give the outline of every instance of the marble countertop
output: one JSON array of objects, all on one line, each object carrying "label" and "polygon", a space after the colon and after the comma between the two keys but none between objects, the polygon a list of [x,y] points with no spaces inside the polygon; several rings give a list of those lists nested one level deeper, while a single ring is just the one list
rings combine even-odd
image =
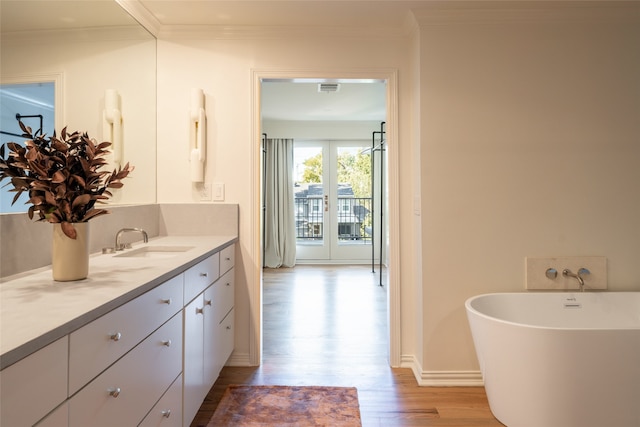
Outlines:
[{"label": "marble countertop", "polygon": [[[55,341],[188,269],[210,255],[237,241],[237,236],[163,236],[149,240],[147,245],[188,246],[193,248],[166,258],[117,257],[121,252],[114,254],[95,254],[90,257],[89,278],[71,282],[57,282],[53,280],[50,268],[43,268],[3,279],[0,285],[0,370]],[[136,244],[130,251],[138,249],[146,244]]]}]

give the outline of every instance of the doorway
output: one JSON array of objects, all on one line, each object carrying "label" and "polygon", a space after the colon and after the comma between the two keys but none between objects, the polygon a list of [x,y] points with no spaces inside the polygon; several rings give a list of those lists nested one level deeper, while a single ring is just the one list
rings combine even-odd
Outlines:
[{"label": "doorway", "polygon": [[[399,273],[397,267],[400,260],[397,241],[399,234],[398,212],[399,194],[397,186],[398,182],[398,160],[393,143],[397,138],[397,70],[373,72],[364,80],[360,71],[354,73],[346,72],[337,73],[327,72],[321,80],[307,71],[296,72],[297,76],[295,79],[286,72],[270,71],[253,71],[253,102],[254,120],[252,127],[256,141],[263,141],[265,120],[261,106],[261,102],[264,94],[264,82],[301,82],[318,84],[318,81],[336,83],[359,81],[361,83],[383,83],[385,101],[383,107],[387,125],[387,138],[389,142],[387,152],[388,176],[385,193],[386,231],[381,236],[381,244],[385,249],[383,262],[386,267],[384,285],[388,298],[387,325],[388,337],[388,364],[393,367],[400,367],[400,316]],[[252,274],[255,280],[249,280],[256,285],[250,286],[249,292],[252,303],[251,308],[252,321],[250,327],[249,363],[257,365],[261,364],[262,346],[262,263],[256,263]],[[262,171],[260,167],[262,155],[262,143],[259,143],[253,153],[253,164],[256,165],[253,190],[255,207],[251,214],[255,225],[253,252],[259,260],[262,249]],[[357,137],[345,138],[336,137],[335,132],[344,125],[336,122],[330,129],[334,134],[322,139],[335,140],[363,139],[362,132]],[[314,139],[312,135],[300,135],[300,140]],[[273,137],[278,138],[291,136],[274,133]],[[301,132],[301,123],[297,123],[297,130]],[[381,127],[379,122],[375,128]]]}]

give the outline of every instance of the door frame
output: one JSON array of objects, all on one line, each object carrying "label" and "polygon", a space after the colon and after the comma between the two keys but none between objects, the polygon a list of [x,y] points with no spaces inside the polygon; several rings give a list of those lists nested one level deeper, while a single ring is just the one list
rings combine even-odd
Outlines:
[{"label": "door frame", "polygon": [[248,280],[248,293],[250,306],[249,341],[249,364],[256,366],[261,364],[262,348],[262,281],[261,184],[261,161],[262,157],[261,138],[261,83],[263,79],[324,79],[329,80],[354,79],[368,79],[385,80],[387,84],[386,107],[387,114],[386,127],[386,144],[388,168],[387,187],[388,194],[384,195],[388,205],[386,218],[388,222],[387,249],[387,278],[389,343],[388,360],[391,367],[399,367],[401,362],[400,274],[399,269],[400,262],[399,243],[400,234],[399,217],[398,96],[397,69],[343,70],[311,70],[307,69],[269,70],[251,69],[251,97],[252,119],[251,125],[252,145],[251,151],[252,177],[252,196],[253,204],[250,214],[252,245],[250,251],[254,260],[253,269]]}]

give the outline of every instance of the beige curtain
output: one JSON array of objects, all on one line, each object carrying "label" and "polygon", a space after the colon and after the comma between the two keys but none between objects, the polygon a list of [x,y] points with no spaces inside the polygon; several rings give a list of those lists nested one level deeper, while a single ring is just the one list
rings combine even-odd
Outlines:
[{"label": "beige curtain", "polygon": [[294,207],[293,176],[293,139],[267,139],[265,146],[266,150],[265,171],[265,211],[264,222],[265,232],[264,265],[268,268],[291,267],[295,266],[296,248],[296,235]]}]

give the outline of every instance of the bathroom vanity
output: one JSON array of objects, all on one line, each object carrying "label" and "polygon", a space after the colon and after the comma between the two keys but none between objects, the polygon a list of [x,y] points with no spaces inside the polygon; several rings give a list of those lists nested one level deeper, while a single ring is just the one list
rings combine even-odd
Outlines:
[{"label": "bathroom vanity", "polygon": [[53,282],[50,269],[41,269],[10,278],[0,286],[0,301],[2,309],[0,376],[1,395],[0,426],[67,426],[71,427],[102,426],[188,426],[232,351],[234,344],[234,260],[236,236],[166,236],[118,253],[94,255],[90,261],[89,278],[75,282]]}]

